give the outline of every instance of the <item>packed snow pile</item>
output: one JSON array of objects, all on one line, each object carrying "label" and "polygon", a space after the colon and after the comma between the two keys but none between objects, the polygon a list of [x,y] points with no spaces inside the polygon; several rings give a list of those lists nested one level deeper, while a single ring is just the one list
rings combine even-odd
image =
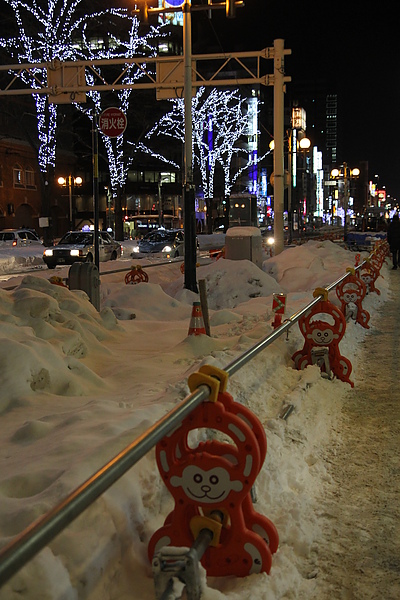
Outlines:
[{"label": "packed snow pile", "polygon": [[29,247],[18,247],[18,249],[2,245],[0,248],[0,274],[6,274],[16,272],[25,267],[36,267],[41,268],[43,265],[43,255],[44,247],[39,245],[31,248]]},{"label": "packed snow pile", "polygon": [[19,398],[33,396],[38,390],[62,396],[74,396],[87,395],[101,389],[104,385],[100,377],[80,361],[92,351],[99,355],[107,352],[104,342],[110,337],[110,330],[118,328],[118,322],[111,310],[106,308],[99,314],[87,300],[86,294],[80,290],[71,292],[66,287],[52,284],[45,279],[26,275],[19,287],[11,292],[0,290],[2,331],[3,342],[0,347],[0,373],[3,390],[0,406],[0,410],[4,410],[11,403]]},{"label": "packed snow pile", "polygon": [[[249,261],[219,261],[197,268],[197,277],[206,281],[212,336],[187,336],[193,302],[198,295],[183,289],[183,277],[177,262],[149,270],[149,283],[125,286],[124,273],[113,273],[101,279],[101,312],[95,310],[84,293],[48,283],[46,276],[26,276],[14,290],[0,290],[1,415],[0,446],[2,468],[0,472],[0,545],[4,545],[103,466],[188,394],[187,376],[205,363],[221,368],[272,332],[272,301],[274,292],[287,293],[286,316],[293,314],[312,300],[312,289],[333,283],[354,263],[354,255],[331,242],[311,242],[264,261],[262,270]],[[340,380],[323,378],[317,365],[297,372],[290,357],[305,343],[296,325],[228,380],[228,391],[257,415],[266,431],[269,452],[256,482],[256,511],[270,518],[279,531],[280,543],[269,575],[262,573],[243,578],[203,576],[203,600],[239,600],[246,596],[254,600],[318,597],[318,544],[322,534],[316,501],[327,475],[322,449],[333,440],[344,396],[352,388]],[[161,480],[152,450],[18,573],[0,589],[0,600],[154,600],[154,584],[147,554],[148,541],[173,508],[173,500]],[[340,349],[352,363],[355,386],[363,374],[357,367],[360,348],[367,331],[350,320]],[[376,283],[382,294],[368,294],[363,307],[371,313],[370,326],[388,297],[387,265]],[[287,421],[278,416],[288,403],[295,408]],[[333,291],[329,300],[340,305]]]}]

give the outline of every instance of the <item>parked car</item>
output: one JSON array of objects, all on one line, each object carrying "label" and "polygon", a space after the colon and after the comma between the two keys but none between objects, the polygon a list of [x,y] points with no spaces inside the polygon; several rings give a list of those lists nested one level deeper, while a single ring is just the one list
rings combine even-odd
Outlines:
[{"label": "parked car", "polygon": [[5,229],[0,231],[0,246],[8,246],[21,247],[33,245],[43,245],[37,234],[31,230],[24,228],[19,229]]},{"label": "parked car", "polygon": [[[43,260],[50,269],[54,268],[58,265],[70,265],[77,261],[84,262],[93,262],[95,257],[94,236],[94,232],[84,231],[70,231],[64,235],[56,245],[45,250],[43,256]],[[102,262],[110,260],[115,260],[121,256],[122,250],[121,245],[112,238],[108,232],[101,231],[99,234],[99,261]]]},{"label": "parked car", "polygon": [[158,253],[166,258],[176,258],[184,255],[184,234],[182,229],[173,229],[169,230],[163,229],[159,229],[153,231],[144,236],[138,243],[132,254],[134,256],[138,256],[141,254],[154,254]]}]

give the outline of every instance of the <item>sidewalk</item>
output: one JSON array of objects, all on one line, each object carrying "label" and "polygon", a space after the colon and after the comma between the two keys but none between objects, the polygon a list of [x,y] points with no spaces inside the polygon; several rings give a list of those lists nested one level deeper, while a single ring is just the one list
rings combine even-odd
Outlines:
[{"label": "sidewalk", "polygon": [[326,596],[317,600],[333,599],[360,600],[398,600],[400,596],[400,355],[400,271],[388,271],[391,299],[384,305],[382,313],[368,332],[363,351],[363,359],[359,366],[363,372],[363,380],[349,393],[344,405],[337,444],[328,450],[326,458],[332,479],[328,484],[321,502],[321,510],[327,533],[326,539],[332,540],[328,547],[320,546],[318,550],[319,576],[326,584]]}]

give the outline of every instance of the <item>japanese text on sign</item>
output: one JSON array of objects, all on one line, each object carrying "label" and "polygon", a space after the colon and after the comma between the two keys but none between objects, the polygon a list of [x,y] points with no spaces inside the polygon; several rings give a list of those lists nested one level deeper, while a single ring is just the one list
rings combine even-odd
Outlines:
[{"label": "japanese text on sign", "polygon": [[111,107],[102,112],[99,119],[99,127],[102,132],[109,137],[118,137],[123,134],[127,126],[127,122],[126,115],[118,108]]}]

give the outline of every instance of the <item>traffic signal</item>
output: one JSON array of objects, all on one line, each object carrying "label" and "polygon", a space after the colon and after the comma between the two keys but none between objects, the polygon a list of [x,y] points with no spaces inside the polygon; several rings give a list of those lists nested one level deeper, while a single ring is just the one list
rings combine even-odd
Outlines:
[{"label": "traffic signal", "polygon": [[235,0],[226,0],[226,14],[227,18],[235,18],[236,14],[236,11]]}]

